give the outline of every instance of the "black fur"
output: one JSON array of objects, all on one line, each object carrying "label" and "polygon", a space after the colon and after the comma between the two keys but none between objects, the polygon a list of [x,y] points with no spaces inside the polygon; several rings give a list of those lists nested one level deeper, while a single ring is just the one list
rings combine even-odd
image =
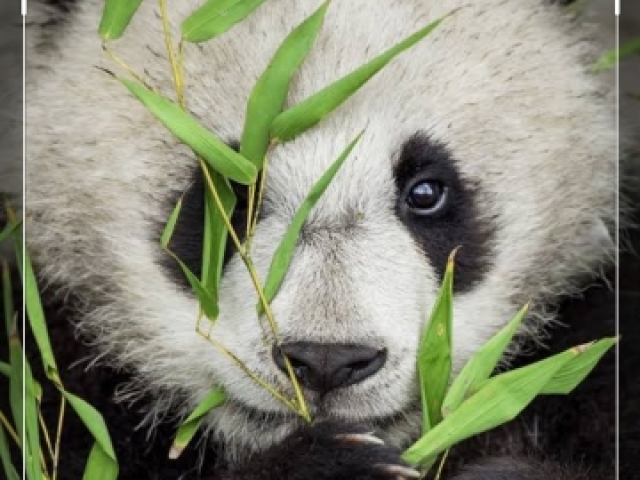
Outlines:
[{"label": "black fur", "polygon": [[[475,197],[478,187],[462,177],[456,165],[456,161],[449,148],[425,133],[417,133],[404,144],[399,161],[394,170],[397,190],[397,215],[407,228],[425,253],[431,264],[442,276],[444,272],[448,255],[455,247],[462,246],[456,257],[456,279],[454,287],[457,292],[467,291],[480,281],[489,269],[492,246],[493,226],[488,218],[481,216],[475,204]],[[448,188],[448,203],[439,211],[430,217],[424,217],[414,214],[406,204],[406,190],[419,180],[438,180]]]},{"label": "black fur", "polygon": [[226,480],[258,480],[273,479],[302,480],[360,480],[385,479],[394,480],[396,475],[385,472],[383,466],[407,466],[401,459],[399,450],[382,445],[363,444],[340,438],[340,434],[366,433],[367,429],[360,426],[351,426],[338,423],[318,425],[312,428],[304,428],[291,435],[285,442],[267,451],[259,458],[223,473],[217,472],[211,476],[204,476],[203,480],[221,479]]}]

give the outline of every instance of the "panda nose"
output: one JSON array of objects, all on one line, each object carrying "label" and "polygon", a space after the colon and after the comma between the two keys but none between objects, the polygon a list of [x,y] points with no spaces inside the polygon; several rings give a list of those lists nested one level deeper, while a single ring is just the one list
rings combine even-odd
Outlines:
[{"label": "panda nose", "polygon": [[287,371],[284,355],[288,358],[295,373],[301,384],[311,390],[325,393],[334,389],[358,383],[373,375],[381,369],[387,358],[386,350],[379,350],[363,345],[351,345],[305,342],[284,343],[279,347],[274,345],[273,352],[274,360],[279,369],[287,375]]}]

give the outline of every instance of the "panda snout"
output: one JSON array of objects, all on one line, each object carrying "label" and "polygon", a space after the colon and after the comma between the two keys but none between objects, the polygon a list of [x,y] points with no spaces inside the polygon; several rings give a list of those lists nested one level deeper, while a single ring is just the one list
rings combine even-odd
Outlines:
[{"label": "panda snout", "polygon": [[335,389],[358,383],[372,376],[380,370],[386,362],[387,356],[387,349],[376,349],[365,345],[304,342],[292,342],[273,347],[273,357],[276,364],[283,373],[287,374],[284,356],[288,358],[297,377],[304,387],[323,394]]}]

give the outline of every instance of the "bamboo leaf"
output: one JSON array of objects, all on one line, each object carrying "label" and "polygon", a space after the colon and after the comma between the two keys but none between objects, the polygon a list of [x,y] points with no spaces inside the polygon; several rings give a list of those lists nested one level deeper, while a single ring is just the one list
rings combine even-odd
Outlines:
[{"label": "bamboo leaf", "polygon": [[315,125],[344,102],[392,60],[401,53],[413,46],[432,32],[451,13],[428,25],[364,65],[277,116],[273,123],[271,136],[278,141],[287,141],[292,139]]},{"label": "bamboo leaf", "polygon": [[590,344],[582,354],[577,356],[560,369],[545,386],[540,393],[543,394],[567,394],[577,387],[595,367],[604,354],[616,343],[617,338],[606,338]]},{"label": "bamboo leaf", "polygon": [[[117,460],[111,444],[106,426],[102,417],[96,410],[83,400],[68,392],[64,388],[61,381],[51,347],[36,279],[29,255],[25,251],[24,278],[24,289],[27,314],[32,333],[35,339],[43,362],[45,374],[67,400],[96,440],[99,448],[103,451],[93,455],[106,456],[110,459],[99,462],[100,468],[91,471],[91,476],[84,475],[86,479],[103,478],[107,480],[114,480],[117,475]],[[42,394],[41,387],[34,380],[28,363],[24,362],[25,379],[30,387],[25,389],[25,422],[27,426],[27,433],[31,446],[25,442],[25,446],[30,448],[29,452],[22,450],[35,462],[34,471],[29,478],[41,478],[41,473],[38,463],[39,444],[37,435],[38,429],[38,421],[36,399]],[[12,357],[12,368],[14,368],[14,361]]]},{"label": "bamboo leaf", "polygon": [[260,6],[266,0],[208,0],[205,4],[200,7],[185,20],[182,25],[182,34],[184,39],[190,42],[197,43],[209,40],[224,33],[236,24],[248,16]]},{"label": "bamboo leaf", "polygon": [[[351,142],[316,183],[311,190],[299,208],[274,254],[270,266],[264,286],[264,293],[267,301],[271,303],[283,281],[291,261],[300,231],[312,209],[324,193],[334,177],[362,136],[363,131]],[[256,308],[260,315],[263,311],[264,306],[259,302]]]},{"label": "bamboo leaf", "polygon": [[9,399],[15,427],[19,437],[22,441],[22,452],[24,457],[25,467],[29,480],[43,479],[43,473],[40,466],[38,455],[40,451],[37,398],[33,395],[33,388],[23,388],[23,381],[31,385],[33,381],[31,369],[22,349],[16,324],[14,320],[10,338],[10,356],[11,372],[9,382]]},{"label": "bamboo leaf", "polygon": [[5,320],[6,339],[10,339],[12,325],[15,313],[15,310],[13,300],[13,291],[11,281],[11,276],[8,264],[6,261],[2,260],[2,279],[3,301],[3,312]]},{"label": "bamboo leaf", "polygon": [[[23,228],[17,228],[12,231],[13,242],[15,254],[15,266],[17,267],[20,277],[20,278],[24,278],[23,253],[24,248],[23,241]],[[22,226],[22,220],[17,220],[13,211],[9,209],[8,213],[9,218],[12,223],[20,223]]]},{"label": "bamboo leaf", "polygon": [[590,67],[593,72],[600,72],[615,68],[619,61],[624,59],[632,55],[636,55],[640,54],[640,38],[636,38],[620,46],[620,48],[609,51],[600,57],[601,58]]},{"label": "bamboo leaf", "polygon": [[171,252],[169,252],[178,263],[194,292],[199,302],[203,312],[211,321],[216,320],[219,314],[219,310],[217,300],[200,282],[197,276],[176,256]]},{"label": "bamboo leaf", "polygon": [[436,425],[441,419],[441,408],[450,376],[452,361],[451,357],[452,341],[453,293],[453,276],[455,253],[454,249],[448,260],[442,284],[428,322],[422,336],[418,350],[418,371],[421,395],[423,416],[423,433],[425,433]]},{"label": "bamboo leaf", "polygon": [[241,184],[249,184],[254,183],[257,177],[257,170],[255,166],[203,127],[189,114],[178,105],[137,83],[127,79],[119,78],[125,87],[148,108],[151,113],[173,134],[190,148],[214,169],[223,175]]},{"label": "bamboo leaf", "polygon": [[[578,357],[583,356],[595,344],[590,344],[570,349],[539,362],[492,377],[483,384],[478,391],[465,401],[445,419],[424,435],[407,450],[403,453],[403,459],[413,465],[419,465],[424,461],[432,458],[458,442],[512,420],[539,394],[544,391],[546,387],[559,372]],[[583,361],[593,365],[599,359],[594,355],[583,357]]]},{"label": "bamboo leaf", "polygon": [[0,234],[0,243],[4,242],[6,240],[22,225],[22,221],[18,221],[16,222],[11,222],[7,224]]},{"label": "bamboo leaf", "polygon": [[[39,479],[43,477],[39,460],[40,446],[39,423],[38,417],[39,403],[34,387],[35,383],[30,365],[26,357],[23,357],[24,361],[22,372],[25,384],[29,387],[23,390],[24,394],[24,413],[25,431],[26,439],[23,443],[29,445],[28,451],[31,453],[32,470],[34,477],[29,478]],[[25,353],[21,351],[21,356]]]},{"label": "bamboo leaf", "polygon": [[[62,393],[73,409],[96,441],[92,450],[99,449],[101,453],[94,453],[94,461],[99,463],[102,468],[111,472],[115,472],[115,476],[106,476],[100,477],[106,479],[115,479],[118,471],[116,456],[112,446],[107,427],[101,414],[94,408],[84,400],[70,393],[63,390]],[[86,478],[99,478],[97,477],[85,477]]]},{"label": "bamboo leaf", "polygon": [[458,408],[464,399],[472,395],[490,376],[528,311],[528,303],[518,313],[505,327],[471,357],[453,382],[445,398],[442,408],[445,417]]},{"label": "bamboo leaf", "polygon": [[4,428],[2,424],[0,424],[0,461],[2,464],[5,475],[7,480],[19,480],[20,478],[16,470],[11,461],[10,454],[10,449],[9,444]]},{"label": "bamboo leaf", "polygon": [[169,454],[169,459],[177,459],[192,439],[199,428],[205,416],[212,410],[220,406],[226,401],[227,397],[226,393],[221,388],[214,388],[200,403],[196,408],[182,424],[177,433]]},{"label": "bamboo leaf", "polygon": [[184,264],[181,259],[170,250],[170,241],[176,226],[182,206],[182,197],[177,203],[172,212],[166,226],[161,235],[161,247],[176,261],[183,272],[199,302],[203,312],[209,319],[214,320],[217,318],[219,312],[218,309],[217,298],[210,293],[201,283],[197,276]]},{"label": "bamboo leaf", "polygon": [[97,442],[92,447],[85,468],[83,475],[83,480],[116,480],[118,476],[118,467],[117,463],[114,463],[113,459],[107,455]]},{"label": "bamboo leaf", "polygon": [[103,40],[111,40],[116,39],[122,36],[126,28],[129,24],[133,16],[141,4],[142,0],[106,0],[99,28],[99,33]]},{"label": "bamboo leaf", "polygon": [[[205,290],[213,292],[211,294],[217,301],[220,281],[222,273],[228,236],[228,228],[210,190],[207,181],[205,191],[205,216],[203,246],[202,283]],[[228,181],[222,176],[207,166],[207,172],[216,191],[224,210],[224,215],[231,220],[237,201],[236,196]]]},{"label": "bamboo leaf", "polygon": [[171,238],[174,232],[177,225],[183,202],[183,198],[181,197],[174,208],[166,224],[161,236],[161,245],[164,249],[168,249]]},{"label": "bamboo leaf", "polygon": [[24,279],[24,291],[27,316],[31,330],[37,345],[43,362],[45,373],[57,386],[61,385],[57,367],[49,339],[46,326],[46,321],[39,294],[39,291],[29,254],[25,252]]},{"label": "bamboo leaf", "polygon": [[267,68],[257,82],[249,98],[244,129],[241,144],[240,153],[260,169],[267,151],[270,140],[270,132],[273,121],[281,111],[286,100],[292,78],[307,56],[315,40],[323,22],[329,2],[325,2],[318,10],[291,32],[279,47]]}]

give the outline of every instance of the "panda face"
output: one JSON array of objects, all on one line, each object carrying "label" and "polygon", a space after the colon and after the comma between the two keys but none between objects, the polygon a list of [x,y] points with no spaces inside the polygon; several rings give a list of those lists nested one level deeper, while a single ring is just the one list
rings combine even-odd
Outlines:
[{"label": "panda face", "polygon": [[[536,1],[483,0],[464,7],[415,48],[398,58],[330,117],[295,140],[275,148],[269,160],[264,201],[251,252],[259,276],[264,280],[274,251],[306,193],[350,141],[364,128],[364,136],[306,221],[288,274],[272,305],[283,347],[299,372],[313,416],[369,422],[385,430],[390,440],[401,445],[418,432],[420,421],[415,362],[418,340],[435,299],[448,254],[459,245],[455,275],[454,364],[456,370],[529,299],[536,306],[529,333],[552,318],[547,308],[605,262],[612,249],[606,232],[614,217],[615,154],[614,108],[600,79],[585,74],[585,63],[594,53],[587,28],[561,18],[558,10]],[[193,181],[196,165],[189,151],[175,140],[110,77],[93,65],[114,67],[103,59],[98,41],[88,42],[98,22],[101,1],[87,1],[69,22],[55,49],[44,52],[38,32],[33,33],[31,69],[38,74],[30,86],[27,128],[31,139],[31,245],[43,275],[51,282],[73,290],[88,304],[80,325],[104,347],[110,362],[135,368],[140,378],[134,387],[159,392],[158,410],[178,403],[188,410],[214,385],[224,386],[231,400],[209,416],[209,429],[227,444],[230,456],[268,445],[284,435],[296,422],[294,416],[195,331],[198,303],[168,264],[157,243],[160,231],[178,197],[187,191],[188,201],[171,248],[197,270],[201,245],[202,203]],[[314,3],[273,0],[221,38],[185,50],[186,103],[199,120],[231,144],[240,138],[248,93],[284,36],[318,6]],[[465,1],[333,2],[316,47],[293,82],[289,103],[294,104]],[[239,357],[257,375],[291,396],[292,392],[272,336],[256,315],[257,296],[241,259],[230,250],[220,289],[220,317],[212,327],[211,336]],[[161,31],[152,4],[145,4],[117,49],[167,95],[172,90]],[[171,18],[185,18],[199,2],[188,1],[171,4]],[[241,209],[234,223],[242,225]]]}]

